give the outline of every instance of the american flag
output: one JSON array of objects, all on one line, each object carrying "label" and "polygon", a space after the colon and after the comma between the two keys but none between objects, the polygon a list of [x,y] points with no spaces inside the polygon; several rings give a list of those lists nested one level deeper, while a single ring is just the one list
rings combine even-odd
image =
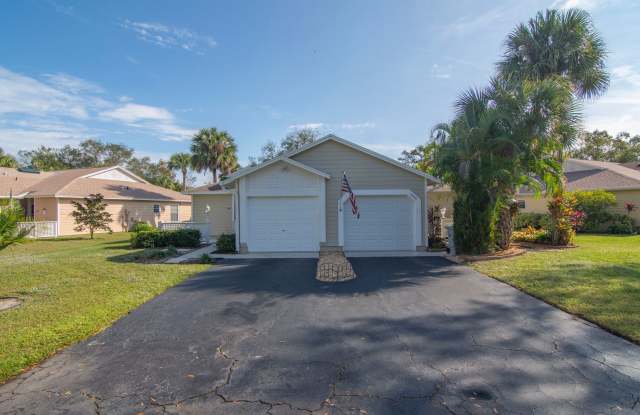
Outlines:
[{"label": "american flag", "polygon": [[346,172],[343,172],[342,185],[342,192],[349,193],[349,201],[351,205],[352,214],[356,216],[359,220],[360,216],[356,198],[347,179]]}]

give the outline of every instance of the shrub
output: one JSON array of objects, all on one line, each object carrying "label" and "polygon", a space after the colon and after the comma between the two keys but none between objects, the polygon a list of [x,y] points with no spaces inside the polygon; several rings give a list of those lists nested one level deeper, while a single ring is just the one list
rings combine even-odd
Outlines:
[{"label": "shrub", "polygon": [[580,221],[582,220],[583,215],[577,213],[576,208],[576,197],[572,194],[567,193],[554,196],[548,204],[548,208],[550,213],[551,221],[549,232],[550,240],[553,245],[565,246],[571,244],[575,236],[575,228],[581,225]]},{"label": "shrub", "polygon": [[187,247],[194,248],[199,246],[201,237],[200,231],[193,229],[179,229],[181,230],[165,231],[160,231],[156,230],[150,231],[143,231],[133,234],[131,238],[131,246],[134,248],[153,248],[173,246],[174,247]]},{"label": "shrub", "polygon": [[23,220],[23,211],[19,204],[15,200],[11,199],[0,208],[0,250],[1,250],[15,243],[19,243],[24,240],[29,233],[31,229],[25,228],[20,229],[18,223]]},{"label": "shrub", "polygon": [[236,248],[235,247],[235,234],[221,234],[216,242],[217,252],[228,253],[235,252]]},{"label": "shrub", "polygon": [[152,225],[146,222],[139,221],[135,223],[130,227],[130,231],[135,233],[142,232],[154,231],[155,229]]},{"label": "shrub", "polygon": [[550,243],[550,236],[548,231],[543,229],[537,229],[532,226],[530,226],[525,229],[513,232],[513,239],[514,241],[534,243]]},{"label": "shrub", "polygon": [[549,229],[551,223],[551,219],[548,213],[519,212],[518,212],[515,218],[514,223],[514,229],[527,229],[528,227],[532,227],[536,229]]},{"label": "shrub", "polygon": [[607,229],[608,232],[614,234],[634,234],[635,232],[634,223],[632,218],[628,216],[619,214],[612,214],[611,217],[611,223]]},{"label": "shrub", "polygon": [[611,221],[613,215],[607,210],[616,204],[616,197],[613,193],[602,190],[593,190],[591,191],[580,191],[572,192],[576,200],[576,209],[584,212],[586,216],[583,225],[577,229],[585,232],[596,232],[605,230],[607,223]]}]

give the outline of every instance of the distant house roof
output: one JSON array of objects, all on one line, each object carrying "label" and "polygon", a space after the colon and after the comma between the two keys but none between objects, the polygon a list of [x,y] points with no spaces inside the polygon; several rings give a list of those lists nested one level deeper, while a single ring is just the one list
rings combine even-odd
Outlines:
[{"label": "distant house roof", "polygon": [[[564,163],[565,175],[567,182],[567,187],[569,191],[584,190],[594,190],[598,189],[611,190],[640,190],[640,169],[636,170],[616,163],[585,160],[569,159]],[[450,186],[433,187],[432,192],[451,192]],[[520,193],[532,193],[526,190]]]},{"label": "distant house roof", "polygon": [[621,163],[621,165],[627,168],[638,170],[640,171],[640,161],[636,161],[636,162],[625,163]]},{"label": "distant house roof", "polygon": [[219,184],[221,183],[217,183],[213,184],[209,184],[193,188],[188,190],[183,193],[193,195],[204,194],[224,194],[231,193],[231,191],[226,189]]},{"label": "distant house roof", "polygon": [[14,197],[54,197],[81,198],[92,194],[101,193],[106,199],[115,200],[142,200],[165,201],[190,201],[190,196],[158,186],[153,185],[140,178],[123,167],[122,166],[76,169],[56,171],[41,173],[24,173],[18,172],[14,169],[1,169],[4,170],[12,170],[4,175],[0,172],[0,197],[8,197],[10,189]]}]

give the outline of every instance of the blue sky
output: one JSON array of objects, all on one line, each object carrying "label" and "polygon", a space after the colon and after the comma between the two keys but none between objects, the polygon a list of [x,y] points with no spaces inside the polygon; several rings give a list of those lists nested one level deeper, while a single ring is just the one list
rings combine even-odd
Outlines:
[{"label": "blue sky", "polygon": [[0,18],[0,147],[11,152],[40,145],[57,146],[77,143],[88,136],[126,144],[155,159],[188,149],[190,135],[199,128],[213,126],[229,131],[237,140],[241,163],[258,154],[265,141],[278,140],[297,127],[306,126],[333,133],[395,158],[403,150],[425,142],[431,126],[452,116],[451,104],[462,90],[472,86],[483,87],[492,73],[506,35],[515,25],[545,8],[576,6],[589,9],[610,50],[608,65],[613,77],[608,95],[586,105],[585,127],[640,133],[640,54],[638,50],[640,5],[637,1],[583,0],[482,2],[472,1],[236,1],[231,2],[119,1],[102,2],[49,0],[3,1]]}]

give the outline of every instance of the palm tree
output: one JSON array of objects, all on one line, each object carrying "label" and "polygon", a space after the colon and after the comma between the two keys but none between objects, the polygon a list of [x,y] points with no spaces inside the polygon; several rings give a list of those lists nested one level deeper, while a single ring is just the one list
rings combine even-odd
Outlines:
[{"label": "palm tree", "polygon": [[526,24],[521,24],[509,35],[505,44],[506,50],[498,66],[499,73],[505,79],[511,82],[518,82],[524,80],[542,80],[552,77],[561,77],[570,82],[576,95],[581,98],[595,97],[601,95],[607,90],[609,83],[609,75],[605,68],[606,48],[604,42],[594,27],[589,13],[580,9],[570,9],[565,11],[547,10],[544,14],[540,12]]},{"label": "palm tree", "polygon": [[235,157],[237,161],[236,153],[237,149],[233,137],[225,131],[220,131],[215,128],[204,128],[194,135],[191,146],[192,160],[192,166],[197,172],[210,171],[212,174],[214,184],[218,182],[218,172],[224,170],[232,170],[237,167],[237,163],[234,165],[232,161]]},{"label": "palm tree", "polygon": [[18,164],[16,160],[13,156],[10,155],[5,153],[1,147],[0,150],[0,167],[17,168]]},{"label": "palm tree", "polygon": [[186,191],[186,181],[189,167],[191,166],[191,155],[188,153],[174,153],[170,158],[169,163],[169,167],[174,170],[179,170],[182,175],[182,191]]}]

